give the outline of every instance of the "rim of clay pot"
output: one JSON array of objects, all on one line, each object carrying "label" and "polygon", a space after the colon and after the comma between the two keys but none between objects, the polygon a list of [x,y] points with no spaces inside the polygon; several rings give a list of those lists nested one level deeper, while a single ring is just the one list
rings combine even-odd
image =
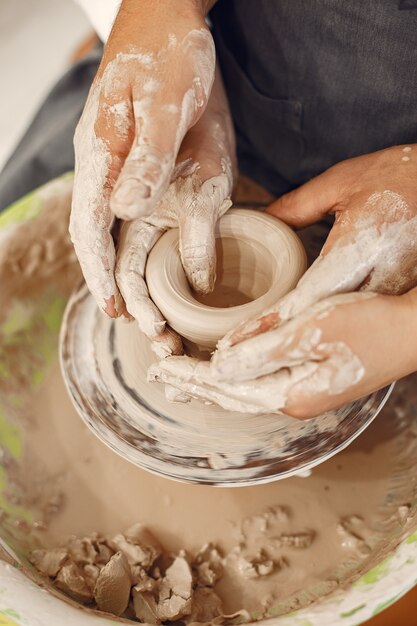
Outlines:
[{"label": "rim of clay pot", "polygon": [[[171,229],[164,234],[151,251],[146,268],[146,277],[149,293],[171,327],[188,340],[203,346],[213,348],[221,337],[244,320],[262,313],[295,287],[306,268],[306,253],[300,240],[291,228],[277,218],[258,210],[236,208],[226,213],[218,223],[215,234],[216,239],[222,239],[226,252],[231,242],[236,242],[236,251],[241,255],[238,261],[251,276],[237,277],[241,282],[246,283],[246,289],[255,298],[246,303],[228,307],[211,306],[202,302],[190,287],[181,263],[179,251],[179,236],[178,229]],[[223,272],[227,274],[229,268],[225,267]]]}]

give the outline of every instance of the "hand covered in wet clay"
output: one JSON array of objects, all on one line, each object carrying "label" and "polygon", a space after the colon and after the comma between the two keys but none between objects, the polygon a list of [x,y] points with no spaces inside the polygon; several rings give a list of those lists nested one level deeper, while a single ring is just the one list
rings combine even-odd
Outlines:
[{"label": "hand covered in wet clay", "polygon": [[[211,122],[202,119],[209,99],[215,74],[215,53],[213,40],[204,20],[205,3],[197,0],[184,0],[179,10],[177,0],[165,2],[124,0],[105,50],[104,55],[75,135],[76,166],[70,232],[86,281],[99,306],[114,318],[127,311],[115,275],[116,253],[110,230],[115,216],[128,221],[152,215],[150,224],[161,229],[179,224],[179,203],[172,188],[187,177],[192,180],[195,193],[201,192],[217,217],[231,189],[231,160],[226,135],[232,129],[229,121],[224,122],[228,114],[227,107],[217,103],[211,113]],[[192,252],[193,239],[183,234],[183,259],[191,259],[186,272],[192,278],[201,268],[201,282],[205,271],[209,276],[212,271],[197,260],[203,238],[202,232]],[[177,207],[177,220],[171,205],[169,218],[163,219],[163,206],[167,207],[166,192]],[[144,233],[146,251],[156,239],[156,233]],[[129,265],[135,269],[147,259],[143,246],[137,253],[146,256]],[[136,316],[139,304],[130,299],[127,309]],[[195,146],[195,142],[203,137],[209,153]],[[187,227],[199,230],[197,219]],[[121,235],[126,242],[132,231]],[[204,137],[206,132],[212,133],[210,141]],[[142,286],[137,292],[143,302]],[[137,235],[141,236],[142,230],[137,225]],[[192,138],[186,135],[192,127]],[[164,324],[160,319],[159,332]],[[211,283],[208,275],[206,285]]]},{"label": "hand covered in wet clay", "polygon": [[117,284],[126,304],[128,312],[136,319],[140,328],[152,341],[154,350],[161,356],[182,353],[181,339],[168,327],[162,315],[150,298],[144,276],[148,253],[167,228],[179,227],[179,249],[184,270],[191,285],[197,292],[205,294],[213,290],[216,267],[215,234],[216,222],[232,204],[230,197],[233,186],[233,175],[235,159],[234,132],[220,75],[216,70],[216,76],[209,102],[203,116],[188,132],[181,146],[176,165],[168,189],[151,214],[146,217],[124,222],[120,231],[115,275]]},{"label": "hand covered in wet clay", "polygon": [[161,364],[154,377],[202,399],[213,400],[230,409],[234,396],[238,402],[249,401],[253,411],[279,410],[299,418],[309,418],[353,400],[417,369],[416,348],[413,340],[417,307],[417,258],[417,146],[400,146],[340,163],[298,189],[282,197],[268,208],[269,212],[295,227],[308,226],[328,213],[335,213],[335,223],[320,255],[300,281],[297,287],[258,319],[247,322],[221,340],[210,364],[180,362],[175,379],[172,363]]}]

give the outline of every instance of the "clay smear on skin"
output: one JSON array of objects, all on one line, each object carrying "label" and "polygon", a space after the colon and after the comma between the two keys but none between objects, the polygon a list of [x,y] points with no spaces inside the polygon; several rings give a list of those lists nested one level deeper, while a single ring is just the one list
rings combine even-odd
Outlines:
[{"label": "clay smear on skin", "polygon": [[[309,312],[288,323],[281,328],[248,340],[229,350],[233,355],[233,380],[229,383],[231,358],[227,350],[216,353],[212,365],[183,357],[163,361],[150,367],[149,380],[163,382],[179,390],[178,402],[184,393],[191,397],[216,403],[228,410],[253,413],[278,412],[286,406],[292,394],[306,395],[321,392],[337,395],[359,382],[366,372],[360,360],[344,342],[323,343],[321,329],[308,326],[317,314],[321,318],[329,314],[337,305],[375,296],[374,294],[344,294],[315,305]],[[295,338],[303,326],[307,326],[292,348]],[[227,360],[224,368],[223,356]],[[328,355],[323,362],[323,354]],[[282,356],[278,358],[277,352]]]},{"label": "clay smear on skin", "polygon": [[[170,114],[176,117],[171,121],[176,127],[176,134],[171,146],[167,150],[153,144],[152,138],[155,134],[154,118],[160,106],[167,106],[164,102],[160,104],[162,96],[159,84],[153,79],[146,82],[144,86],[145,96],[133,101],[134,117],[139,127],[138,132],[126,163],[128,170],[122,174],[115,187],[112,206],[119,216],[129,219],[136,217],[138,197],[142,200],[144,212],[160,199],[167,186],[181,142],[188,128],[199,116],[198,112],[206,104],[212,84],[214,73],[214,53],[210,34],[204,30],[191,32],[179,45],[174,38],[168,45],[168,53],[180,45],[184,50],[185,57],[192,54],[195,74],[191,81],[192,85],[184,94],[179,110],[175,106],[168,106]],[[156,57],[151,55],[148,68],[157,75],[159,68],[165,61],[167,51],[161,50]],[[166,187],[160,187],[164,180]]]},{"label": "clay smear on skin", "polygon": [[407,162],[411,160],[411,156],[410,154],[412,150],[413,149],[409,146],[407,146],[403,148],[402,152],[405,153],[403,157],[402,156],[402,161]]},{"label": "clay smear on skin", "polygon": [[[139,51],[128,54],[121,54],[113,61],[109,63],[102,77],[93,87],[76,132],[76,175],[70,231],[89,289],[103,310],[108,300],[114,295],[117,301],[118,291],[114,277],[115,252],[110,233],[113,217],[110,208],[110,189],[107,183],[111,170],[117,171],[121,164],[111,152],[107,141],[96,135],[96,125],[102,98],[111,98],[115,90],[125,88],[133,64],[137,74],[146,74],[145,97],[132,105],[141,121],[140,136],[136,138],[130,156],[135,161],[135,176],[144,178],[146,189],[143,194],[143,211],[159,200],[166,188],[163,183],[169,184],[169,169],[173,167],[181,139],[188,126],[196,118],[196,113],[209,93],[214,75],[214,52],[210,34],[205,29],[192,31],[179,43],[171,38],[167,48],[154,55]],[[173,46],[182,46],[186,55],[189,48],[195,56],[193,86],[184,95],[177,123],[176,140],[171,153],[162,155],[155,151],[156,146],[147,145],[147,133],[153,134],[151,111],[157,97],[161,98],[156,80],[150,85],[149,74],[154,78],[163,66],[165,58]],[[129,115],[124,125],[122,117],[130,105],[123,101],[103,108],[102,113],[112,119],[121,142],[131,132],[133,121]],[[137,198],[140,180],[126,179],[127,190],[122,193],[124,203],[130,192],[130,184]],[[127,68],[123,75],[123,67]]]},{"label": "clay smear on skin", "polygon": [[[324,368],[317,362],[309,362],[259,378],[255,381],[228,383],[222,383],[212,378],[208,363],[187,357],[172,357],[150,367],[148,380],[152,382],[161,382],[169,386],[169,395],[167,396],[170,401],[188,401],[192,398],[216,404],[228,411],[253,414],[280,413],[284,409],[293,393],[304,395],[320,391],[336,396],[361,380],[364,374],[364,369],[360,360],[342,343],[328,345],[323,344],[323,348],[333,351],[332,360],[327,362]],[[345,371],[342,376],[338,370],[342,367]],[[172,389],[177,389],[176,395]]]},{"label": "clay smear on skin", "polygon": [[235,361],[234,380],[244,381],[254,377],[273,373],[280,369],[301,365],[307,361],[317,362],[321,360],[321,352],[330,353],[332,344],[326,344],[326,350],[322,341],[322,330],[316,324],[331,314],[336,307],[359,302],[376,296],[372,293],[350,293],[335,296],[317,303],[306,312],[287,322],[283,326],[249,339],[234,347],[216,352],[213,358],[211,369],[214,377],[218,380],[229,379],[231,358]]}]

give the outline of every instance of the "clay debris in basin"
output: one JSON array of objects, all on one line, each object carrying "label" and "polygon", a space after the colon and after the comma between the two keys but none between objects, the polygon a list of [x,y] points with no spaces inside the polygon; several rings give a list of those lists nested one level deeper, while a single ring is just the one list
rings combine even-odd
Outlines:
[{"label": "clay debris in basin", "polygon": [[[192,558],[184,551],[174,554],[168,554],[149,531],[141,523],[110,539],[95,533],[82,539],[71,538],[64,547],[34,550],[30,558],[39,571],[50,578],[54,585],[77,601],[106,612],[147,623],[158,624],[181,620],[186,624],[216,620],[220,625],[235,616],[225,616],[222,611],[222,602],[213,589],[223,572],[223,559],[215,545],[206,545]],[[250,617],[242,611],[239,617],[244,620]]]},{"label": "clay debris in basin", "polygon": [[103,611],[145,623],[162,624],[181,621],[185,624],[204,623],[226,624],[238,616],[240,622],[250,621],[250,614],[243,609],[232,615],[225,615],[221,599],[214,589],[226,571],[247,580],[264,578],[281,569],[288,567],[288,560],[280,556],[279,551],[282,547],[305,549],[313,543],[316,534],[311,530],[292,535],[281,535],[266,548],[260,546],[260,535],[264,535],[270,523],[270,516],[277,516],[277,511],[270,511],[262,515],[247,518],[237,530],[238,542],[229,553],[223,555],[218,547],[210,543],[192,556],[182,549],[176,555],[166,552],[148,529],[139,523],[110,539],[95,533],[81,539],[73,537],[63,547],[33,550],[31,559],[36,568],[43,574],[49,577],[54,585],[77,601]]}]

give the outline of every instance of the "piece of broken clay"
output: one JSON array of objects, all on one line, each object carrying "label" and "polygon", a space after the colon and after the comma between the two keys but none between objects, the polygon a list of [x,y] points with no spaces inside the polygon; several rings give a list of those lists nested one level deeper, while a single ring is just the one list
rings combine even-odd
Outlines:
[{"label": "piece of broken clay", "polygon": [[126,531],[115,536],[108,544],[115,550],[122,552],[126,557],[131,566],[139,565],[146,569],[150,567],[162,552],[162,548],[150,531],[140,523],[131,527]]},{"label": "piece of broken clay", "polygon": [[222,610],[222,602],[218,595],[210,588],[202,587],[198,587],[194,593],[191,613],[182,620],[187,624],[191,624],[197,622],[202,623],[206,623],[223,615]]},{"label": "piece of broken clay", "polygon": [[196,556],[193,564],[197,579],[197,583],[201,586],[213,587],[216,584],[223,574],[223,558],[218,549],[211,543],[204,546]]},{"label": "piece of broken clay", "polygon": [[108,563],[101,569],[97,579],[94,591],[94,598],[100,610],[119,616],[125,611],[129,603],[132,581],[129,565],[126,557],[121,551],[112,556]]},{"label": "piece of broken clay", "polygon": [[191,568],[188,562],[184,556],[178,556],[167,569],[164,576],[159,580],[159,588],[153,593],[146,591],[142,591],[138,586],[133,589],[133,604],[136,616],[142,622],[157,624],[168,621],[175,621],[191,613],[193,600],[193,578]]},{"label": "piece of broken clay", "polygon": [[32,551],[31,558],[32,562],[41,573],[51,577],[55,577],[67,559],[68,553],[65,548],[55,548],[57,549],[46,550],[40,549]]},{"label": "piece of broken clay", "polygon": [[182,556],[178,556],[167,570],[164,578],[162,579],[159,593],[158,612],[161,621],[170,620],[175,620],[191,612],[192,598],[192,587],[193,579],[190,566],[186,559]]},{"label": "piece of broken clay", "polygon": [[56,587],[63,591],[78,602],[89,603],[93,600],[93,595],[83,576],[81,569],[74,562],[69,562],[60,569],[55,582]]}]

